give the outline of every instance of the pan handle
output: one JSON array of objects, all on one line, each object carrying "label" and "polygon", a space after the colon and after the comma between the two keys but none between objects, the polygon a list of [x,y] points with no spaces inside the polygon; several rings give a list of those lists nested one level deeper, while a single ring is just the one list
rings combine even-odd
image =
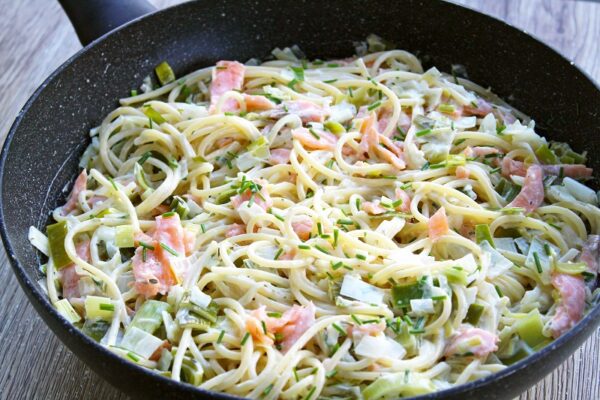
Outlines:
[{"label": "pan handle", "polygon": [[155,10],[155,7],[145,0],[58,0],[73,25],[80,41],[84,46],[108,32],[136,18],[151,12]]}]

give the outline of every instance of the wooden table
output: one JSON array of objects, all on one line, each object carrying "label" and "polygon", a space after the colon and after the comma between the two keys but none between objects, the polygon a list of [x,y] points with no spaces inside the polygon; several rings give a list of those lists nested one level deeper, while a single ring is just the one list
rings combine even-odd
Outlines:
[{"label": "wooden table", "polygon": [[[12,272],[2,248],[0,252],[0,279],[3,289],[0,296],[0,399],[123,399],[127,398],[94,373],[71,353],[44,324],[27,300]],[[47,75],[81,47],[71,26],[57,2],[49,0],[0,0],[0,108],[2,115],[0,122],[0,133],[2,140],[22,105]],[[600,81],[600,3],[560,0],[459,0],[458,2],[491,14],[533,34],[572,59],[598,81]],[[600,329],[581,348],[552,374],[522,395],[520,399],[548,399],[585,400],[600,399]],[[154,0],[157,7],[163,7],[180,2],[180,0]]]}]

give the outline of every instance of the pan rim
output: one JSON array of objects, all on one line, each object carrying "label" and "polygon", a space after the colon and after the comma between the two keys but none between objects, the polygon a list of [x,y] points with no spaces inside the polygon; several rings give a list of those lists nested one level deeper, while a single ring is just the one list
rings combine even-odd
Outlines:
[{"label": "pan rim", "polygon": [[[190,7],[198,7],[201,2],[195,1],[179,4],[156,11],[137,18],[103,35],[78,51],[64,62],[48,76],[29,98],[18,113],[5,138],[0,155],[0,234],[9,262],[23,290],[39,315],[58,338],[79,358],[78,351],[74,351],[58,333],[60,328],[64,335],[73,335],[75,339],[87,346],[86,350],[100,354],[134,372],[146,375],[151,379],[155,379],[162,385],[173,387],[193,395],[204,396],[219,399],[239,399],[239,397],[220,392],[206,390],[183,382],[179,382],[159,375],[145,368],[126,360],[103,347],[88,337],[61,316],[35,282],[31,280],[24,267],[18,259],[11,243],[5,221],[3,200],[4,192],[5,166],[13,139],[19,130],[22,120],[47,87],[54,83],[57,77],[77,60],[98,45],[143,20],[151,18],[159,18],[175,9]],[[533,363],[537,362],[563,347],[583,330],[592,328],[600,323],[600,304],[597,304],[587,315],[565,334],[541,350],[498,372],[477,380],[436,392],[411,398],[415,400],[440,399],[450,395],[456,395],[486,386],[492,382],[505,379],[518,373]],[[559,56],[562,61],[566,62],[585,78],[600,92],[600,85],[585,71],[558,51],[535,36],[493,16],[477,11],[470,7],[447,1],[437,0],[439,4],[449,7],[457,7],[472,13],[491,19],[519,33],[525,39],[532,40],[554,54]],[[85,363],[93,370],[98,371],[92,364]],[[47,322],[47,318],[52,319],[54,326]],[[531,382],[531,386],[538,382]]]}]

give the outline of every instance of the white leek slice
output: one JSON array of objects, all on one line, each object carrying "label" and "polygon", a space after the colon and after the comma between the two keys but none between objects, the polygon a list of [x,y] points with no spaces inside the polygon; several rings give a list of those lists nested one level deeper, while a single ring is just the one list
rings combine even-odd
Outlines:
[{"label": "white leek slice", "polygon": [[593,190],[579,182],[569,177],[565,177],[563,180],[564,185],[570,194],[576,198],[576,199],[589,204],[597,205],[598,200],[596,194]]},{"label": "white leek slice", "polygon": [[30,226],[28,234],[28,239],[32,245],[45,255],[48,256],[49,252],[48,247],[48,239],[43,233],[33,226]]},{"label": "white leek slice", "polygon": [[90,319],[98,318],[102,319],[106,321],[111,321],[115,310],[115,306],[110,298],[97,296],[88,295],[85,300],[85,304],[86,318],[92,318]]},{"label": "white leek slice", "polygon": [[382,304],[384,295],[383,291],[363,281],[358,277],[348,274],[344,276],[340,292],[340,295],[369,304]]},{"label": "white leek slice", "polygon": [[425,299],[411,299],[410,302],[412,312],[418,316],[422,316],[427,314],[431,314],[435,312],[433,300],[430,298]]},{"label": "white leek slice", "polygon": [[488,270],[487,277],[494,278],[503,274],[510,269],[514,264],[495,249],[486,241],[480,243],[481,249],[486,253],[490,255],[490,262]]},{"label": "white leek slice", "polygon": [[405,227],[406,220],[402,218],[395,217],[390,220],[386,220],[382,221],[376,229],[376,232],[381,234],[391,239],[392,239]]},{"label": "white leek slice", "polygon": [[54,305],[59,313],[71,323],[79,322],[81,319],[80,315],[76,312],[70,303],[67,299],[62,299],[54,303]]},{"label": "white leek slice", "polygon": [[497,249],[519,254],[514,239],[509,237],[505,237],[507,238],[494,238],[494,243]]},{"label": "white leek slice", "polygon": [[160,339],[136,327],[132,327],[127,330],[121,341],[120,346],[121,347],[137,354],[147,359],[149,359],[156,350],[162,345],[163,341]]},{"label": "white leek slice", "polygon": [[190,297],[190,301],[194,304],[199,307],[204,308],[208,307],[208,306],[212,300],[212,298],[208,295],[202,292],[198,287],[194,286],[191,290]]},{"label": "white leek slice", "polygon": [[386,336],[382,336],[374,337],[366,334],[354,348],[355,354],[365,357],[375,359],[388,359],[397,360],[401,359],[406,355],[406,351],[402,345],[394,340],[389,338]]}]

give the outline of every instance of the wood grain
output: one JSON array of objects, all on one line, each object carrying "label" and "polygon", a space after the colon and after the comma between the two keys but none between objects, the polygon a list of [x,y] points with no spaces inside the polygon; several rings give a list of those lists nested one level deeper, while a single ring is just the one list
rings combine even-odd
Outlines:
[{"label": "wood grain", "polygon": [[[101,379],[71,353],[51,332],[37,315],[21,290],[8,264],[4,251],[0,249],[0,281],[4,287],[0,297],[0,399],[124,399],[128,398]],[[57,2],[46,0],[30,0],[22,1],[0,0],[0,108],[2,115],[0,122],[0,138],[4,138],[19,109],[46,76],[80,48],[73,30]],[[558,0],[458,0],[457,2],[485,12],[531,33],[558,50],[576,63],[596,80],[600,82],[600,3]],[[521,400],[547,399],[556,400],[591,400],[600,398],[600,329],[571,357],[553,373],[521,396]],[[157,7],[163,7],[180,2],[176,0],[154,0]]]}]

